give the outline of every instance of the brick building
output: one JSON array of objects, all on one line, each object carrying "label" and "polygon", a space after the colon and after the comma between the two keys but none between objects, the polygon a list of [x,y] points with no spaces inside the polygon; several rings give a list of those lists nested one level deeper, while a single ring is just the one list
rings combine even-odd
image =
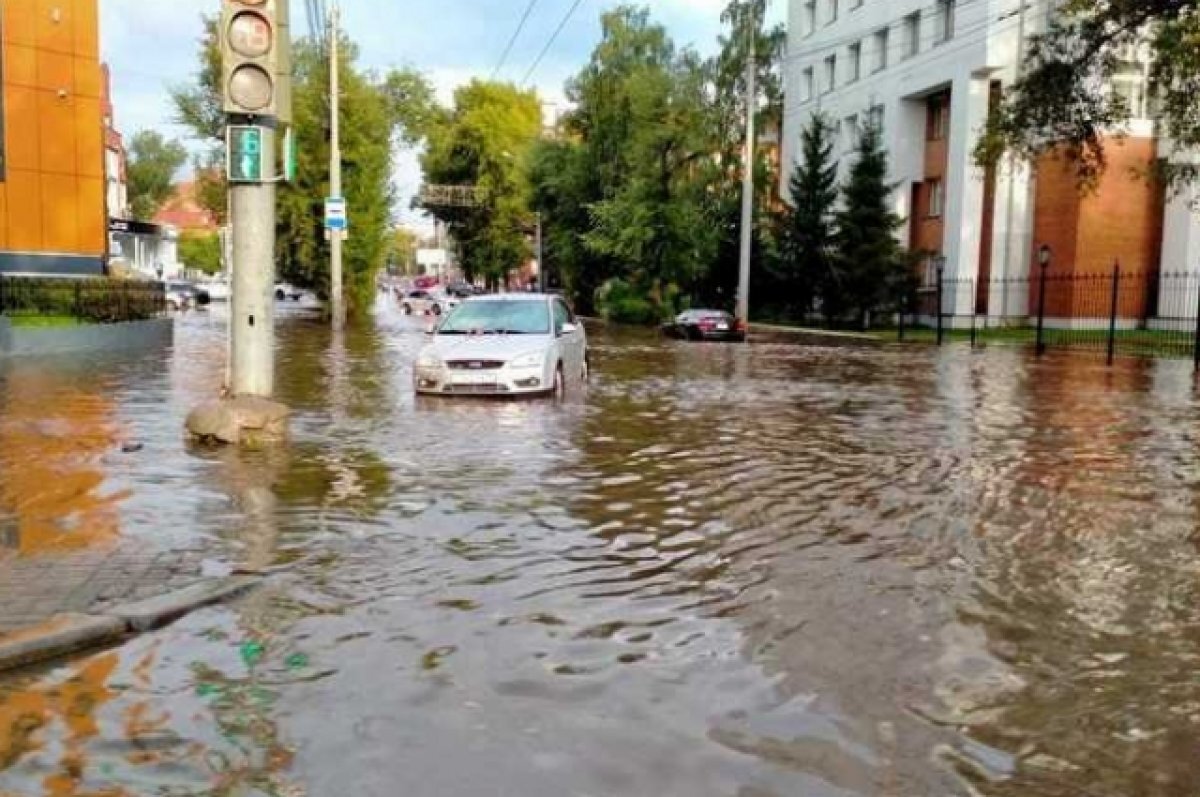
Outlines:
[{"label": "brick building", "polygon": [[97,0],[7,0],[0,4],[0,119],[4,125],[0,139],[0,273],[102,274],[104,269],[106,242],[106,211],[102,99],[103,83],[99,55]]},{"label": "brick building", "polygon": [[[834,122],[839,140],[836,150],[845,174],[863,122],[879,124],[889,154],[895,211],[908,220],[905,243],[926,255],[927,277],[943,257],[947,277],[974,282],[976,291],[957,291],[945,311],[958,317],[974,314],[1003,319],[1027,317],[1036,298],[1026,286],[1039,247],[1051,246],[1056,275],[1108,274],[1117,260],[1125,273],[1144,281],[1144,291],[1128,290],[1121,313],[1135,316],[1156,306],[1156,274],[1161,270],[1200,270],[1200,222],[1187,204],[1192,197],[1171,197],[1158,185],[1133,173],[1147,173],[1161,153],[1148,94],[1145,53],[1127,52],[1110,88],[1126,98],[1132,112],[1124,137],[1109,140],[1110,167],[1094,194],[1081,195],[1068,165],[1051,155],[1032,165],[1004,163],[994,169],[978,168],[971,157],[990,109],[1016,77],[1030,36],[1047,28],[1055,11],[1054,0],[790,0],[783,163],[795,164],[801,132],[817,111]],[[1086,314],[1078,298],[1066,290],[1047,293],[1049,315],[1071,319]]]}]

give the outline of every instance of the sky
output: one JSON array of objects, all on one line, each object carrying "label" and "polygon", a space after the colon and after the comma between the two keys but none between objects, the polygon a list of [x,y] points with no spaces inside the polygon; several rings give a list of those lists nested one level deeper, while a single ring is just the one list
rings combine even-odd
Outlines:
[{"label": "sky", "polygon": [[[529,0],[341,0],[343,27],[361,49],[361,65],[379,70],[408,65],[426,73],[446,102],[455,87],[475,77],[490,77]],[[168,88],[189,82],[195,72],[202,14],[219,11],[219,0],[100,0],[102,56],[112,67],[116,124],[127,137],[141,129],[155,129],[184,141],[190,132],[173,124]],[[618,4],[615,0],[583,0],[530,80],[547,102],[562,102],[564,81],[583,66],[599,38],[599,15]],[[692,45],[705,54],[713,52],[720,29],[720,12],[728,0],[645,0],[656,20],[666,26],[678,45]],[[539,0],[498,78],[521,81],[575,0]],[[414,152],[399,157],[394,181],[402,197],[413,194],[422,180]],[[291,18],[295,36],[307,34],[304,0],[292,0]],[[772,19],[783,20],[787,0],[771,0]],[[420,219],[409,211],[405,200],[400,214],[405,222],[420,226]]]}]

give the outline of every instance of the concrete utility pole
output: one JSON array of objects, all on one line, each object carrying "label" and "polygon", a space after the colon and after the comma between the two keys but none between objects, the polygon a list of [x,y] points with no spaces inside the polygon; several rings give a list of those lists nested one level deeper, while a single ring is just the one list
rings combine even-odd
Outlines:
[{"label": "concrete utility pole", "polygon": [[542,212],[536,213],[536,254],[538,266],[538,277],[539,291],[544,294],[548,287],[544,259],[543,233]]},{"label": "concrete utility pole", "polygon": [[749,324],[750,269],[753,246],[753,233],[755,190],[754,160],[755,154],[755,117],[757,105],[756,72],[756,29],[754,17],[751,10],[746,71],[746,135],[743,165],[743,184],[739,278],[736,314],[739,320]]},{"label": "concrete utility pole", "polygon": [[[340,12],[339,6],[335,1],[330,12],[330,104],[331,112],[330,143],[331,147],[330,164],[330,196],[342,197],[341,151],[340,136],[340,79],[339,34]],[[343,230],[335,229],[330,231],[332,320],[335,328],[340,328],[344,325],[346,316],[343,282]]]},{"label": "concrete utility pole", "polygon": [[[274,157],[264,157],[261,162],[262,182],[230,184],[231,223],[234,267],[231,288],[231,392],[238,396],[271,397],[274,389],[274,263],[276,194]],[[275,153],[275,130],[264,126],[260,131],[263,152]]]}]

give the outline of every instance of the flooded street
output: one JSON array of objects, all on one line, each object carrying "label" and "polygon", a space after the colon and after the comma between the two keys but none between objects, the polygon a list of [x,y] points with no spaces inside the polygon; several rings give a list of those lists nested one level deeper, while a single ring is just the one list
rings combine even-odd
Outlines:
[{"label": "flooded street", "polygon": [[747,348],[667,342],[648,332],[592,329],[593,384],[563,404],[415,400],[410,367],[423,338],[421,324],[386,309],[371,327],[337,338],[303,314],[280,319],[279,398],[295,410],[292,445],[270,453],[191,450],[182,441],[183,416],[222,382],[225,322],[217,313],[180,320],[174,349],[149,356],[15,362],[0,368],[0,564],[116,545],[187,551],[213,569],[242,566],[271,571],[267,586],[236,604],[204,610],[167,629],[58,666],[0,679],[0,795],[217,795],[601,797],[618,795],[792,797],[796,795],[1192,797],[1200,788],[1200,409],[1189,363],[1051,357],[1038,363],[1024,350],[855,346],[766,335]]}]

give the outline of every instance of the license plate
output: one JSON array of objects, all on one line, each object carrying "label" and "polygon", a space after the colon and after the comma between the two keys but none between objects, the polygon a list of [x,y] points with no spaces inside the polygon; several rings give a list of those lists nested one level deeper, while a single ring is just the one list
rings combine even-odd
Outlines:
[{"label": "license plate", "polygon": [[487,374],[467,373],[465,374],[454,374],[452,377],[452,383],[458,385],[476,386],[489,385],[494,385],[496,381],[494,376]]},{"label": "license plate", "polygon": [[730,326],[726,323],[718,323],[715,328],[719,331],[728,331]]}]

